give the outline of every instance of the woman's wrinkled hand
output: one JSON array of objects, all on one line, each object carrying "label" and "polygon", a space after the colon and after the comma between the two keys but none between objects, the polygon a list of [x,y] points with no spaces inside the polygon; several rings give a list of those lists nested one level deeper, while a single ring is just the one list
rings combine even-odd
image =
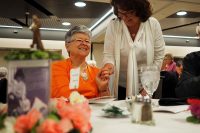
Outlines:
[{"label": "woman's wrinkled hand", "polygon": [[113,74],[114,74],[114,66],[112,64],[108,63],[106,64],[105,64],[103,68],[100,70],[100,74],[101,78],[107,80],[105,79],[109,79],[109,76]]},{"label": "woman's wrinkled hand", "polygon": [[141,89],[139,93],[143,96],[147,96],[148,94],[146,90],[145,89]]},{"label": "woman's wrinkled hand", "polygon": [[106,78],[101,75],[101,71],[100,71],[97,76],[96,78],[96,82],[99,90],[99,96],[109,96],[110,94],[108,84],[109,86],[109,78],[110,77]]}]

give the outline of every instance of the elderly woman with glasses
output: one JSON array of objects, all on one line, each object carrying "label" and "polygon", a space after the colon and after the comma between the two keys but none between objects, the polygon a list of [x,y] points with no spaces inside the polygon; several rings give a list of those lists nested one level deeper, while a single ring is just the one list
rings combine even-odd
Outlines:
[{"label": "elderly woman with glasses", "polygon": [[73,91],[77,91],[84,96],[89,99],[92,98],[107,95],[109,95],[108,83],[108,79],[102,79],[98,68],[87,64],[86,59],[86,58],[90,52],[91,46],[91,31],[85,26],[81,25],[79,26],[75,26],[69,30],[66,34],[65,39],[65,45],[69,55],[69,58],[65,60],[57,61],[52,64],[52,74],[51,93],[51,97],[54,98],[64,97],[68,98],[71,92]]},{"label": "elderly woman with glasses", "polygon": [[161,28],[159,22],[155,18],[151,17],[152,13],[151,6],[148,0],[112,0],[111,4],[114,8],[114,14],[118,17],[112,20],[107,27],[104,44],[104,66],[101,70],[103,78],[109,78],[110,75],[114,73],[115,74],[113,82],[114,95],[120,99],[124,99],[133,95],[137,95],[139,91],[143,93],[140,94],[145,94],[145,89],[140,90],[139,84],[138,73],[138,68],[143,65],[156,65],[161,67],[162,62],[164,55],[164,51],[165,43],[162,34]]}]

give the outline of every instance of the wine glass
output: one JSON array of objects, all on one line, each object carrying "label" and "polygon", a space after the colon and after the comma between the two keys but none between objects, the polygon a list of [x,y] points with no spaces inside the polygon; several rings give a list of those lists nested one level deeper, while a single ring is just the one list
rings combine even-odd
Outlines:
[{"label": "wine glass", "polygon": [[160,70],[158,66],[154,65],[147,65],[145,66],[141,66],[140,68],[140,72],[139,74],[142,87],[145,89],[150,97],[151,99],[152,97],[154,92],[157,88],[159,83],[160,77]]}]

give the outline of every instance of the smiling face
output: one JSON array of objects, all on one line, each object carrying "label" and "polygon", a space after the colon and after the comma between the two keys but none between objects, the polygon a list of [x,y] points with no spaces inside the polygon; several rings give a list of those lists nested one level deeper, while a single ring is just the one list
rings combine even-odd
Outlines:
[{"label": "smiling face", "polygon": [[88,35],[84,33],[75,33],[72,37],[71,41],[68,43],[66,45],[67,51],[71,54],[69,55],[70,57],[74,56],[84,58],[88,55],[90,51],[91,45],[90,39]]},{"label": "smiling face", "polygon": [[134,26],[135,22],[137,22],[139,19],[140,18],[136,16],[134,11],[132,10],[126,11],[122,9],[118,8],[118,17],[122,19],[128,27]]}]

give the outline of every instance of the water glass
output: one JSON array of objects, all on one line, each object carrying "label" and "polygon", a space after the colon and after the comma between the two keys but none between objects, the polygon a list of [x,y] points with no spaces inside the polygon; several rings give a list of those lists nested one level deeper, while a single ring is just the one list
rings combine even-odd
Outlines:
[{"label": "water glass", "polygon": [[160,77],[160,70],[158,66],[154,65],[147,65],[145,66],[141,66],[140,69],[139,75],[141,84],[142,86],[147,92],[150,97],[152,97],[152,96],[154,92],[157,88],[159,83]]}]

